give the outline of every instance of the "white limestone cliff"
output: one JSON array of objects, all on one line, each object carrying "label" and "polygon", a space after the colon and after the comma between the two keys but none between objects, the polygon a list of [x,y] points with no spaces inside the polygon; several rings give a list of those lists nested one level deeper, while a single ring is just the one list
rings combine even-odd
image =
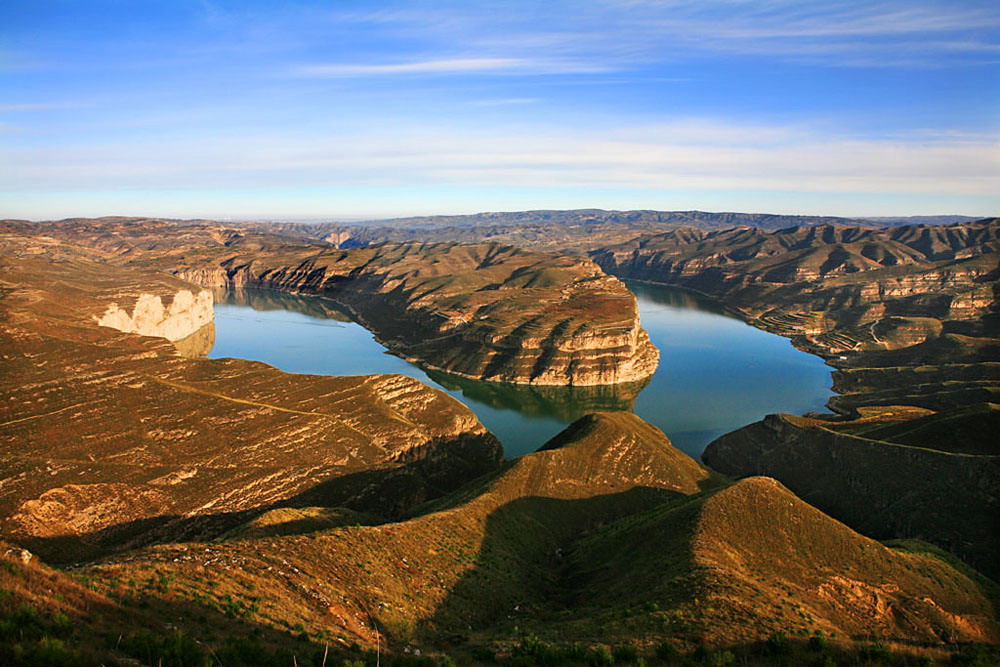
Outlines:
[{"label": "white limestone cliff", "polygon": [[163,337],[173,342],[186,338],[213,321],[213,297],[209,290],[201,290],[195,295],[190,290],[183,289],[175,293],[169,306],[164,305],[162,297],[154,294],[141,294],[135,303],[131,313],[120,307],[118,303],[112,303],[102,317],[95,317],[98,325],[113,328],[126,333],[136,333],[141,335]]}]

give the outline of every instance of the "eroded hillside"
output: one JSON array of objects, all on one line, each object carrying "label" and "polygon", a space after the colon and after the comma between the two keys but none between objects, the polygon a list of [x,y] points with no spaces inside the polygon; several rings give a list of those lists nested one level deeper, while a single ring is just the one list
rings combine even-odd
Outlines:
[{"label": "eroded hillside", "polygon": [[190,294],[211,295],[194,285],[166,275],[121,268],[94,261],[75,248],[7,236],[0,268],[4,373],[0,377],[0,452],[0,527],[5,535],[53,560],[74,561],[127,545],[186,535],[210,535],[239,520],[240,515],[278,505],[314,502],[314,498],[389,516],[498,466],[501,448],[470,411],[446,395],[400,375],[342,378],[285,374],[264,364],[238,360],[192,359],[179,355],[204,333],[199,329],[175,345],[164,339],[117,331],[105,321],[108,311],[127,313],[130,322],[144,319],[150,299],[165,301],[168,313],[178,301],[191,304]]},{"label": "eroded hillside", "polygon": [[842,416],[813,421],[775,415],[710,443],[704,457],[714,468],[735,476],[763,474],[776,477],[808,501],[867,534],[881,538],[922,538],[954,552],[994,575],[999,511],[996,500],[996,404],[1000,393],[1000,223],[995,219],[970,223],[908,226],[887,229],[823,226],[766,232],[752,228],[710,232],[691,229],[644,237],[594,254],[596,261],[617,276],[686,287],[710,294],[757,326],[788,337],[801,348],[824,356],[833,367],[834,395],[827,404]]}]

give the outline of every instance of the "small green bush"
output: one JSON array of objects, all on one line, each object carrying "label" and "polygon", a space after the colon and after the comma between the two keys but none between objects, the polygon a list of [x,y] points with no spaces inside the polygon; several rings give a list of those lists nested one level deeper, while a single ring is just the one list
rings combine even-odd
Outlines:
[{"label": "small green bush", "polygon": [[610,650],[607,647],[602,646],[590,649],[587,663],[593,667],[608,667],[615,664],[615,660]]},{"label": "small green bush", "polygon": [[618,663],[628,664],[637,662],[639,657],[637,649],[633,646],[629,645],[620,645],[613,649],[612,654],[615,662]]},{"label": "small green bush", "polygon": [[472,649],[471,654],[474,659],[480,662],[496,662],[496,653],[492,648],[485,646],[477,646]]},{"label": "small green bush", "polygon": [[859,650],[859,656],[862,660],[872,662],[883,662],[887,663],[892,661],[893,657],[891,650],[884,644],[877,642],[876,643],[863,645]]},{"label": "small green bush", "polygon": [[140,630],[122,641],[120,648],[124,653],[149,664],[163,665],[161,667],[211,667],[211,661],[208,655],[194,640],[180,632],[175,632],[162,637],[145,630]]},{"label": "small green bush", "polygon": [[84,663],[81,657],[74,651],[66,647],[62,640],[50,638],[42,638],[34,645],[27,648],[24,652],[22,664],[34,667],[75,667]]},{"label": "small green bush", "polygon": [[790,644],[787,635],[783,632],[773,632],[765,643],[765,650],[771,655],[787,655],[790,651]]},{"label": "small green bush", "polygon": [[672,643],[668,642],[661,642],[654,651],[657,658],[662,661],[672,661],[677,659],[680,657],[680,653]]}]

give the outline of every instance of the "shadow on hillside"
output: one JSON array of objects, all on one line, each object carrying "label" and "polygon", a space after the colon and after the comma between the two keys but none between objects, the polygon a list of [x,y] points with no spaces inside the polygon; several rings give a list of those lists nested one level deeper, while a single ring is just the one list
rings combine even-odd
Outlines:
[{"label": "shadow on hillside", "polygon": [[[604,607],[609,601],[634,603],[653,592],[645,583],[636,588],[635,564],[630,562],[630,541],[616,539],[634,518],[649,512],[669,512],[703,496],[702,492],[691,495],[659,488],[636,487],[623,492],[571,500],[540,497],[519,498],[497,508],[486,517],[484,536],[474,564],[451,589],[430,618],[419,625],[418,633],[430,641],[462,642],[469,634],[489,627],[495,634],[514,633],[521,623],[549,625],[583,609]],[[679,575],[691,568],[691,530],[679,524],[670,544],[664,544]],[[701,485],[703,491],[719,483],[708,479]],[[599,553],[599,563],[588,562],[587,557]]]},{"label": "shadow on hillside", "polygon": [[197,542],[213,540],[273,509],[310,507],[343,508],[364,514],[367,520],[375,523],[396,520],[428,501],[439,498],[498,468],[501,454],[500,446],[491,435],[460,437],[443,443],[437,442],[408,452],[408,460],[325,479],[285,499],[246,510],[184,516],[171,514],[148,517],[117,523],[89,533],[40,537],[15,537],[17,542],[50,563],[64,565],[89,561],[122,551],[167,542]]}]

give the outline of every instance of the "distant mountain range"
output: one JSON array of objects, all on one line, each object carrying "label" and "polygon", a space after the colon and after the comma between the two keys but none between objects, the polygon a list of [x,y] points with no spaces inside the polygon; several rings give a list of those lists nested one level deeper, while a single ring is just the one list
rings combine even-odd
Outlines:
[{"label": "distant mountain range", "polygon": [[545,250],[584,252],[624,242],[642,235],[664,232],[684,227],[708,231],[715,231],[739,227],[750,227],[765,230],[826,225],[900,226],[910,224],[943,224],[976,220],[967,216],[953,215],[855,219],[842,217],[723,212],[577,209],[573,210],[542,210],[515,212],[487,212],[465,215],[442,215],[365,221],[353,223],[323,222],[309,223],[287,222],[254,222],[237,224],[259,231],[325,242],[346,248],[384,242],[435,241],[470,243],[490,241]]},{"label": "distant mountain range", "polygon": [[960,215],[931,215],[929,216],[907,216],[869,217],[861,218],[861,220],[875,222],[881,225],[891,226],[895,226],[919,224],[950,224],[962,222],[971,222],[980,218]]},{"label": "distant mountain range", "polygon": [[739,226],[748,226],[766,229],[827,224],[854,224],[872,222],[880,225],[943,224],[972,221],[980,218],[960,215],[906,216],[872,216],[856,217],[793,215],[730,212],[635,210],[572,209],[568,210],[539,210],[504,212],[484,212],[472,214],[419,216],[355,221],[342,226],[382,226],[411,228],[469,226],[528,225],[546,225],[555,224],[570,225],[612,223],[623,224],[637,224],[646,223],[696,227],[703,229],[718,229]]},{"label": "distant mountain range", "polygon": [[737,226],[749,226],[772,229],[790,226],[857,223],[854,219],[838,217],[724,212],[636,210],[623,211],[596,209],[576,209],[572,210],[539,210],[515,212],[487,212],[465,215],[442,215],[366,221],[356,224],[369,226],[414,227],[486,226],[508,225],[590,225],[606,223],[625,224],[663,224],[675,226],[692,226],[705,229],[727,228]]}]

